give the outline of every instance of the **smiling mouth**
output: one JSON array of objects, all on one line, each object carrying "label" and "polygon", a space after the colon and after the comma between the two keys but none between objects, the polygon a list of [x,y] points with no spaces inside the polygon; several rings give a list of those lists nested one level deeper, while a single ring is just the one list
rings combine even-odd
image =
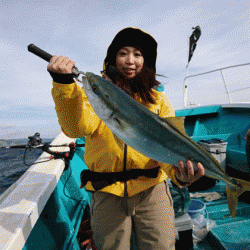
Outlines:
[{"label": "smiling mouth", "polygon": [[124,71],[127,73],[131,73],[135,72],[135,69],[125,69]]}]

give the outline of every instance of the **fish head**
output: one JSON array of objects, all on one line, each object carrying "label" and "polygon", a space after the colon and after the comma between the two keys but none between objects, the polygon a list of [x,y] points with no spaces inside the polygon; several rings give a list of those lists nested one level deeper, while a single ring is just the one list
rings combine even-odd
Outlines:
[{"label": "fish head", "polygon": [[110,118],[118,108],[120,104],[119,103],[119,99],[115,91],[117,87],[111,82],[110,81],[103,78],[102,77],[89,72],[87,72],[86,77],[83,82],[84,86],[84,89],[88,99],[91,105],[98,117],[104,121],[104,122]]},{"label": "fish head", "polygon": [[84,83],[84,88],[86,88],[89,90],[93,91],[93,93],[106,101],[106,98],[108,101],[112,90],[113,89],[109,87],[110,85],[111,84],[107,80],[100,76],[94,74],[90,72],[87,72],[86,75],[87,82],[86,86]]}]

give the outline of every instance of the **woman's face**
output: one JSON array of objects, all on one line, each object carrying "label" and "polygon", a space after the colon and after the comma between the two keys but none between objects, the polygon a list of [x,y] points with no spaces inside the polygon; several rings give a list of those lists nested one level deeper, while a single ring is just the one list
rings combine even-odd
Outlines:
[{"label": "woman's face", "polygon": [[132,79],[133,78],[141,72],[144,64],[144,59],[141,52],[137,49],[133,47],[126,46],[126,47],[121,48],[118,52],[116,56],[116,67],[123,76],[128,79]]}]

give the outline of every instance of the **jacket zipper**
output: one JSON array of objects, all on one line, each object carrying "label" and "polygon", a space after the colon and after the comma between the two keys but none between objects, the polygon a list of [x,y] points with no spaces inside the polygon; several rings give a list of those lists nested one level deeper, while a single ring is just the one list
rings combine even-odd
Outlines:
[{"label": "jacket zipper", "polygon": [[[124,207],[125,213],[128,217],[128,197],[127,184],[127,180],[125,180],[124,185]],[[124,144],[124,154],[123,165],[123,169],[124,173],[126,171],[127,157],[127,144]]]}]

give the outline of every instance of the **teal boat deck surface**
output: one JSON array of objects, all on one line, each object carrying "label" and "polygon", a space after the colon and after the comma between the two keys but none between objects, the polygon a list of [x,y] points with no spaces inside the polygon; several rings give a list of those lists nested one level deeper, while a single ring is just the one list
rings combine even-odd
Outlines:
[{"label": "teal boat deck surface", "polygon": [[209,219],[210,219],[216,222],[216,226],[212,228],[203,240],[196,246],[194,246],[194,250],[210,250],[214,249],[223,250],[250,250],[250,205],[240,199],[237,206],[236,216],[235,219],[232,218],[229,212],[226,196],[226,188],[224,182],[218,182],[214,187],[209,189],[201,192],[218,192],[222,197],[218,200],[210,202],[206,202],[203,197],[198,199],[206,204],[206,209],[208,213]]}]

